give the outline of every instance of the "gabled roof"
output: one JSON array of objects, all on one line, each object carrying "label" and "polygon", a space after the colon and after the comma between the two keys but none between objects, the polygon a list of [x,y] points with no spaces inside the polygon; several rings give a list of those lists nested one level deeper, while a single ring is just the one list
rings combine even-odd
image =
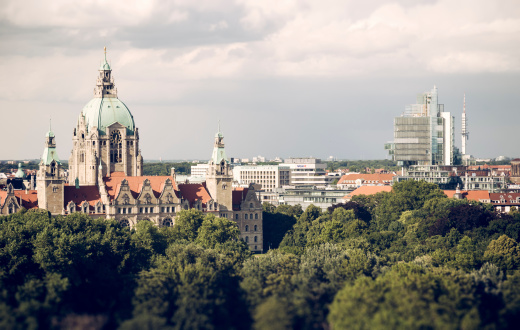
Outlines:
[{"label": "gabled roof", "polygon": [[97,186],[80,186],[77,188],[74,186],[70,186],[66,185],[64,188],[64,207],[66,207],[72,200],[78,208],[82,202],[87,201],[91,207],[94,207],[97,202],[100,201],[101,197]]},{"label": "gabled roof", "polygon": [[38,208],[38,202],[37,191],[35,190],[15,190],[14,192],[16,197],[20,200],[21,198],[21,204],[24,208],[29,209]]},{"label": "gabled roof", "polygon": [[520,193],[489,193],[491,201],[500,202],[503,200],[507,203],[512,204],[520,204],[517,202],[520,197]]},{"label": "gabled roof", "polygon": [[201,200],[203,204],[207,203],[212,199],[209,193],[206,188],[205,184],[179,184],[178,189],[182,198],[187,199],[191,207],[194,202]]},{"label": "gabled roof", "polygon": [[107,190],[108,195],[112,200],[117,197],[121,183],[125,179],[126,179],[130,188],[133,197],[136,198],[139,196],[144,180],[149,179],[151,187],[156,198],[159,198],[165,183],[168,178],[172,183],[174,190],[177,190],[176,184],[171,176],[127,176],[122,172],[113,172],[110,177],[105,177],[104,180]]},{"label": "gabled roof", "polygon": [[[486,190],[471,190],[469,191],[460,191],[461,194],[464,199],[476,201],[489,200],[490,198],[490,193]],[[455,195],[456,191],[457,190],[443,190],[447,197],[451,198]]]},{"label": "gabled roof", "polygon": [[[38,204],[37,191],[35,190],[14,190],[14,194],[18,202],[23,207],[27,209],[38,208]],[[8,193],[8,192],[3,190],[0,193],[0,206],[4,206]]]}]

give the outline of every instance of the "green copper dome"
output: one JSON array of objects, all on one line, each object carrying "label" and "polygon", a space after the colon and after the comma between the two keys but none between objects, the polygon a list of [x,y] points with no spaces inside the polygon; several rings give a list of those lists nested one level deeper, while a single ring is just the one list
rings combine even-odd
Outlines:
[{"label": "green copper dome", "polygon": [[104,63],[100,66],[99,70],[101,70],[106,71],[111,70],[110,66],[106,59],[105,59]]},{"label": "green copper dome", "polygon": [[126,126],[128,135],[134,135],[135,126],[133,117],[126,105],[116,97],[105,97],[103,98],[94,98],[82,109],[82,114],[85,118],[86,123],[89,130],[96,126],[98,129],[100,135],[106,135],[106,128],[116,122],[120,123],[121,125]]},{"label": "green copper dome", "polygon": [[26,174],[25,173],[22,169],[22,165],[20,162],[18,165],[18,170],[15,175],[16,178],[26,178]]}]

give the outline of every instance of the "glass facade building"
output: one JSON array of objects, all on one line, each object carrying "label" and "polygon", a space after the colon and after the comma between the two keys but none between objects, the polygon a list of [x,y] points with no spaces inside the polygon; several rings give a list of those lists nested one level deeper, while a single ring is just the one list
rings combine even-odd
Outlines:
[{"label": "glass facade building", "polygon": [[444,105],[438,103],[438,96],[437,89],[435,86],[431,91],[417,95],[417,103],[405,107],[403,115],[394,119],[394,141],[384,146],[388,150],[394,161],[397,161],[399,165],[407,167],[413,165],[452,165],[454,152],[454,117],[448,112],[444,112]]}]

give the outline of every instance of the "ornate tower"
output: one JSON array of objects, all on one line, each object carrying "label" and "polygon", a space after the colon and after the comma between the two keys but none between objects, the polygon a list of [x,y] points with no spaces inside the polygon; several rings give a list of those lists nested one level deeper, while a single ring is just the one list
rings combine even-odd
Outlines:
[{"label": "ornate tower", "polygon": [[56,150],[55,136],[51,129],[46,135],[44,151],[40,162],[36,180],[37,189],[38,205],[39,208],[47,209],[52,214],[62,214],[64,207],[64,188],[63,171]]},{"label": "ornate tower", "polygon": [[[74,184],[77,177],[80,185],[96,185],[100,177],[108,176],[113,172],[122,172],[128,176],[142,176],[142,158],[139,148],[139,135],[132,114],[125,104],[118,99],[111,68],[106,58],[106,46],[105,48],[105,58],[98,71],[98,75],[94,92],[94,97],[83,109],[79,116],[78,121],[73,133],[73,149],[69,161],[69,184]],[[102,173],[97,172],[102,169]]]},{"label": "ornate tower", "polygon": [[215,137],[214,147],[212,156],[209,162],[209,167],[206,176],[206,186],[211,196],[218,206],[218,210],[223,211],[232,211],[232,183],[233,177],[229,162],[226,156],[223,140],[223,136],[219,126],[219,130]]}]

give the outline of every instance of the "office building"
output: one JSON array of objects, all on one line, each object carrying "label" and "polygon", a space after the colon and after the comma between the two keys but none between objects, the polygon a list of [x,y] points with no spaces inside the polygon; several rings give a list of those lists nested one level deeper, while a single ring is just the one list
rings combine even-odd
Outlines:
[{"label": "office building", "polygon": [[401,166],[407,167],[413,165],[452,165],[454,162],[454,117],[448,112],[444,112],[444,105],[438,103],[438,92],[435,86],[431,91],[417,95],[417,103],[406,106],[405,111],[401,116],[394,119],[394,141],[385,146],[394,160]]}]

